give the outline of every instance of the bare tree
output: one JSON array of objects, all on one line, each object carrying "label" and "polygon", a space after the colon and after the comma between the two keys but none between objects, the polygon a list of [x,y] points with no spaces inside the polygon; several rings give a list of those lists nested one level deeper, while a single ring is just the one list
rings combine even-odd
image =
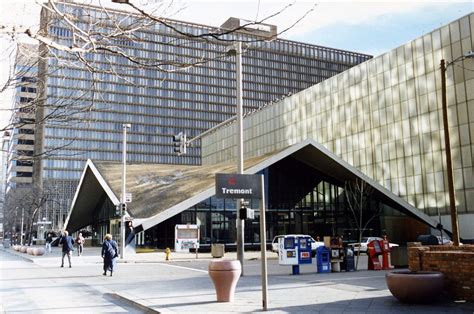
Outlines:
[{"label": "bare tree", "polygon": [[[345,181],[345,195],[348,206],[357,230],[358,242],[360,245],[364,233],[370,224],[380,213],[380,208],[379,208],[373,212],[370,211],[369,206],[373,192],[373,188],[366,182],[360,179],[356,179],[355,181]],[[357,255],[355,268],[358,269],[358,265],[360,254],[360,246]]]},{"label": "bare tree", "polygon": [[50,200],[53,192],[50,188],[46,187],[41,188],[38,184],[31,187],[27,187],[14,189],[8,195],[5,204],[4,210],[5,210],[4,217],[5,229],[12,233],[13,235],[21,230],[21,224],[23,224],[23,231],[25,235],[25,244],[31,245],[33,239],[33,235],[39,231],[35,226],[37,227],[38,215],[43,208],[46,202]]}]

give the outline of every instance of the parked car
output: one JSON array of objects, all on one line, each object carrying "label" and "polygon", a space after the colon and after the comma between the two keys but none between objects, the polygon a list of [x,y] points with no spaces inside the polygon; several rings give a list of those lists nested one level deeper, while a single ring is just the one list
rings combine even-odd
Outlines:
[{"label": "parked car", "polygon": [[[383,238],[379,237],[364,237],[361,239],[361,243],[349,243],[348,245],[353,251],[355,253],[359,251],[366,254],[367,252],[367,247],[368,243],[374,240],[383,240]],[[400,246],[397,244],[389,242],[389,246],[390,248]]]},{"label": "parked car", "polygon": [[278,244],[278,239],[283,237],[286,236],[297,236],[310,237],[311,239],[311,244],[312,256],[314,257],[316,254],[316,249],[320,246],[324,246],[324,242],[317,241],[312,237],[308,235],[298,234],[290,234],[288,235],[279,235],[274,237],[272,243],[272,251],[277,253],[277,255],[279,251]]},{"label": "parked car", "polygon": [[448,238],[444,236],[441,239],[441,236],[436,236],[438,240],[438,243],[441,245],[453,245],[453,241],[452,241]]}]

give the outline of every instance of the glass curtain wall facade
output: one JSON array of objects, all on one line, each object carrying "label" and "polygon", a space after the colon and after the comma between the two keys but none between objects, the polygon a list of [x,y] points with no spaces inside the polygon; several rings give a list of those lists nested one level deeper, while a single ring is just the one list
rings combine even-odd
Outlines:
[{"label": "glass curtain wall facade", "polygon": [[[128,134],[128,163],[159,163],[200,164],[201,145],[189,148],[186,156],[177,157],[173,152],[172,135],[184,131],[189,139],[235,115],[235,61],[233,57],[221,58],[230,43],[217,41],[189,40],[162,25],[155,25],[134,32],[134,40],[117,37],[113,43],[126,53],[141,60],[198,61],[202,57],[211,61],[184,71],[168,72],[153,68],[140,67],[125,58],[105,52],[84,54],[83,58],[100,70],[94,71],[75,61],[66,52],[43,49],[47,62],[42,65],[40,75],[45,82],[46,109],[38,114],[50,117],[37,134],[39,151],[51,152],[38,165],[35,177],[39,180],[59,183],[60,191],[54,206],[60,206],[64,213],[57,219],[62,220],[73,196],[71,187],[76,186],[86,160],[121,161],[122,123],[130,123],[132,127]],[[311,86],[366,60],[372,57],[367,55],[279,39],[269,42],[244,34],[225,35],[226,40],[236,37],[253,40],[243,55],[243,89],[244,107],[246,112]],[[109,11],[107,16],[100,8],[60,2],[57,6],[62,12],[68,12],[80,28],[86,29],[92,25],[100,25],[105,30],[110,27],[107,21],[112,17],[126,24],[136,22],[135,17],[125,12]],[[68,24],[46,12],[42,11],[42,26],[53,40],[68,46],[73,44],[73,32]],[[194,34],[216,31],[212,27],[177,21],[169,21],[177,29]]]},{"label": "glass curtain wall facade", "polygon": [[[458,61],[448,67],[446,75],[448,111],[456,203],[459,216],[461,237],[474,239],[474,169],[473,165],[474,145],[474,62],[472,58],[461,60],[462,56],[474,48],[474,14],[471,13],[453,22],[372,59],[247,117],[244,122],[244,150],[248,158],[288,147],[307,138],[313,139],[375,181],[420,210],[436,219],[441,215],[441,223],[445,226],[451,226],[443,121],[442,117],[440,60]],[[218,163],[233,158],[235,149],[234,126],[225,126],[202,139],[203,164]]]}]

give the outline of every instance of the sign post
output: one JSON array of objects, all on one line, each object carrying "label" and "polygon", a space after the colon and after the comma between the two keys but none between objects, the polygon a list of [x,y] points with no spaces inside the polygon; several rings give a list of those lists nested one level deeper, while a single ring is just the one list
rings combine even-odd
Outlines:
[{"label": "sign post", "polygon": [[261,269],[262,275],[261,273],[262,287],[262,306],[264,311],[267,311],[268,298],[268,294],[267,283],[268,285],[267,276],[267,267],[266,244],[266,224],[265,215],[266,211],[265,207],[264,182],[264,176],[260,175],[261,184],[260,182],[261,189],[260,208],[260,231],[261,253]]},{"label": "sign post", "polygon": [[[266,240],[265,210],[264,179],[263,175],[226,174],[216,174],[216,198],[239,199],[259,199],[260,215],[260,231],[261,253],[262,292],[262,306],[264,311],[266,311],[268,306],[267,271]],[[243,264],[243,258],[240,262]],[[240,207],[235,210],[239,211]],[[236,219],[240,219],[239,215]]]}]

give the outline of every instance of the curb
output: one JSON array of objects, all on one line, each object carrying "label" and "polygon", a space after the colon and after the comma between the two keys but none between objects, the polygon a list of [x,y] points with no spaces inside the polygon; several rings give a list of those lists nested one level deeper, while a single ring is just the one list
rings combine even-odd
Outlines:
[{"label": "curb", "polygon": [[28,257],[29,256],[25,253],[16,253],[16,251],[12,251],[12,249],[6,249],[3,247],[1,247],[0,250],[7,253],[21,258],[32,263],[34,263],[34,260]]},{"label": "curb", "polygon": [[118,300],[134,307],[146,313],[154,314],[155,313],[166,313],[167,311],[165,312],[156,310],[141,303],[133,300],[121,294],[115,293],[104,293],[104,296],[108,296]]}]

